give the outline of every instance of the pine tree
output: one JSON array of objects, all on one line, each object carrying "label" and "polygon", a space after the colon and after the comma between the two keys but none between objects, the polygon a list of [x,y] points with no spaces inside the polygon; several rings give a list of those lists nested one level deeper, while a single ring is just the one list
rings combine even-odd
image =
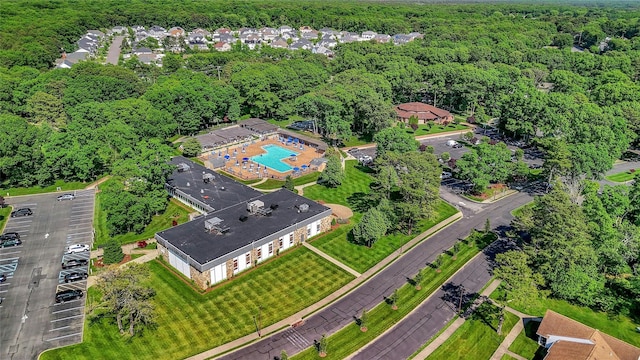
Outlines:
[{"label": "pine tree", "polygon": [[104,250],[103,257],[103,264],[115,264],[120,262],[124,258],[124,254],[120,245],[118,242],[112,239],[106,243],[103,249]]}]

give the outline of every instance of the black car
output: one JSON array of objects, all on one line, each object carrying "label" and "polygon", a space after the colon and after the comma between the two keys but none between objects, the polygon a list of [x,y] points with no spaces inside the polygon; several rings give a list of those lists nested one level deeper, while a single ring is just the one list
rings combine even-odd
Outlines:
[{"label": "black car", "polygon": [[71,290],[66,290],[56,293],[55,302],[58,303],[64,302],[81,298],[83,294],[82,290],[70,289]]},{"label": "black car", "polygon": [[11,213],[11,217],[12,217],[31,216],[33,213],[31,209],[29,208],[21,208],[16,210]]},{"label": "black car", "polygon": [[77,281],[84,280],[88,277],[88,273],[74,272],[65,275],[64,278],[65,283]]},{"label": "black car", "polygon": [[7,279],[6,274],[0,274],[0,283],[7,281],[5,280]]},{"label": "black car", "polygon": [[19,233],[15,232],[8,232],[1,235],[0,236],[0,241],[10,239],[20,239],[20,237]]},{"label": "black car", "polygon": [[62,267],[63,269],[67,269],[76,267],[81,266],[85,266],[88,264],[88,260],[84,259],[70,259],[62,263]]},{"label": "black car", "polygon": [[16,238],[12,239],[0,239],[0,248],[5,247],[17,246],[22,244],[21,240],[19,239],[14,239]]}]

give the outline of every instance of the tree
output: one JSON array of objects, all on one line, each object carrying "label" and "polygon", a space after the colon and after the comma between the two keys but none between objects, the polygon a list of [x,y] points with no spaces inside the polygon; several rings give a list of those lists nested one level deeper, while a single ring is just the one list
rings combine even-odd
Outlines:
[{"label": "tree", "polygon": [[291,191],[294,191],[295,189],[295,185],[292,177],[290,176],[292,175],[287,175],[285,179],[285,183],[284,183],[283,187]]},{"label": "tree", "polygon": [[27,100],[27,110],[33,122],[39,124],[49,124],[55,128],[59,129],[66,126],[67,118],[62,101],[57,97],[41,91],[39,91]]},{"label": "tree", "polygon": [[370,247],[380,238],[386,234],[389,226],[388,221],[383,212],[374,207],[369,209],[363,216],[360,222],[353,227],[352,234],[356,243]]},{"label": "tree", "polygon": [[344,181],[345,177],[344,171],[341,162],[340,156],[338,153],[329,156],[324,170],[323,170],[318,181],[328,187],[336,187],[340,185]]},{"label": "tree", "polygon": [[485,234],[489,234],[491,231],[491,225],[489,217],[488,219],[487,217],[484,228],[484,232]]},{"label": "tree", "polygon": [[200,154],[202,150],[202,147],[199,141],[195,138],[188,138],[182,145],[183,151],[183,155],[186,157],[194,157]]},{"label": "tree", "polygon": [[320,357],[326,357],[327,353],[328,340],[325,333],[321,337],[320,341],[318,343],[318,352]]},{"label": "tree", "polygon": [[461,178],[471,181],[474,186],[474,191],[479,192],[483,192],[490,182],[504,182],[510,174],[513,167],[511,160],[511,152],[504,143],[499,143],[495,145],[491,145],[487,143],[481,143],[469,152],[464,154],[456,163]]},{"label": "tree", "polygon": [[394,152],[405,153],[417,150],[419,145],[412,135],[397,127],[390,127],[382,130],[375,134],[372,140],[377,143],[377,152],[378,156],[384,155],[387,152]]},{"label": "tree", "polygon": [[503,285],[514,302],[521,304],[525,303],[528,299],[537,298],[540,294],[538,288],[544,284],[544,281],[541,274],[533,271],[529,265],[530,258],[523,251],[510,251],[496,255],[496,267],[494,274],[501,280]]},{"label": "tree", "polygon": [[359,320],[360,329],[362,332],[366,332],[368,330],[367,326],[368,320],[368,313],[366,309],[363,309]]},{"label": "tree", "polygon": [[118,263],[123,260],[124,254],[120,245],[116,240],[112,239],[104,245],[103,262],[105,264],[114,264]]},{"label": "tree", "polygon": [[286,351],[284,350],[282,350],[280,356],[280,360],[289,360],[289,357]]},{"label": "tree", "polygon": [[421,290],[421,283],[424,277],[423,269],[419,269],[417,273],[414,277],[413,280],[415,284],[415,289],[417,290]]},{"label": "tree", "polygon": [[398,296],[398,291],[396,288],[391,295],[392,296],[389,296],[388,300],[391,306],[392,310],[397,310],[398,308],[397,303],[399,295]]},{"label": "tree", "polygon": [[449,152],[444,152],[440,154],[440,159],[445,162],[449,161],[451,158],[451,156]]},{"label": "tree", "polygon": [[146,285],[150,276],[149,268],[142,264],[133,264],[126,266],[109,268],[100,273],[96,284],[102,295],[101,302],[91,310],[92,315],[99,316],[106,313],[115,317],[120,333],[124,335],[127,324],[129,336],[134,336],[137,329],[145,325],[151,325],[154,321],[154,307],[150,300],[155,296],[155,291],[150,287]]}]

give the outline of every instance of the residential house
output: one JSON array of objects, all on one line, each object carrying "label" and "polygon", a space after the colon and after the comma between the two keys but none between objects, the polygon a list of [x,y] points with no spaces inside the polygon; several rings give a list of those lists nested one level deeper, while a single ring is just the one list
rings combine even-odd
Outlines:
[{"label": "residential house", "polygon": [[69,61],[65,59],[62,59],[56,66],[56,68],[65,69],[70,69],[74,64]]},{"label": "residential house", "polygon": [[324,39],[326,37],[332,37],[330,38],[336,39],[339,33],[335,30],[330,28],[326,28],[326,27],[319,30],[319,31]]},{"label": "residential house", "polygon": [[224,42],[229,44],[233,44],[236,43],[237,40],[233,35],[229,34],[220,34],[219,37],[219,42]]},{"label": "residential house", "polygon": [[146,39],[146,38],[150,37],[147,31],[143,29],[138,29],[140,30],[136,30],[135,35],[135,43],[140,42]]},{"label": "residential house", "polygon": [[135,32],[142,31],[146,31],[145,27],[143,26],[137,25],[133,25],[135,26],[131,26],[131,29]]},{"label": "residential house", "polygon": [[301,37],[308,40],[313,40],[318,38],[319,32],[315,30],[310,30],[312,31],[302,32],[301,33]]},{"label": "residential house", "polygon": [[371,40],[374,39],[377,34],[376,32],[370,31],[366,31],[362,33],[361,38],[365,41]]},{"label": "residential house", "polygon": [[211,36],[211,32],[208,31],[204,29],[200,28],[197,28],[190,32],[190,34],[197,34],[202,36],[206,38]]},{"label": "residential house", "polygon": [[105,35],[102,31],[96,30],[88,30],[87,33],[87,35],[94,37],[95,37],[99,40],[103,39],[105,36]]},{"label": "residential house", "polygon": [[282,35],[286,33],[290,33],[294,32],[293,28],[289,27],[291,26],[284,25],[278,28],[278,32]]},{"label": "residential house", "polygon": [[418,39],[423,39],[424,37],[424,35],[418,32],[412,32],[406,35],[411,39],[411,41]]},{"label": "residential house", "polygon": [[220,41],[215,44],[214,45],[214,49],[218,51],[230,51],[232,47],[231,46],[229,43]]},{"label": "residential house", "polygon": [[286,40],[292,39],[290,40],[295,41],[299,40],[299,38],[296,33],[292,32],[286,32],[281,35],[281,39],[282,38]]},{"label": "residential house", "polygon": [[79,39],[77,43],[80,52],[87,52],[91,54],[94,54],[98,47],[98,42],[92,38],[88,36],[83,36],[83,37]]},{"label": "residential house", "polygon": [[334,52],[331,50],[323,46],[314,46],[312,50],[313,53],[318,54],[324,55],[331,59],[332,58],[334,57]]},{"label": "residential house", "polygon": [[262,42],[262,38],[256,33],[251,33],[246,35],[244,34],[240,36],[244,38],[243,43],[253,50],[258,45]]},{"label": "residential house", "polygon": [[304,39],[299,39],[299,40],[293,43],[289,46],[289,49],[294,50],[310,50],[313,48],[313,44],[308,40]]},{"label": "residential house", "polygon": [[360,35],[357,33],[346,32],[342,32],[341,36],[339,40],[342,43],[347,43],[356,42],[361,40]]},{"label": "residential house", "polygon": [[413,102],[409,103],[406,103],[395,106],[394,109],[396,112],[398,120],[408,124],[409,118],[413,116],[417,117],[418,121],[418,124],[425,124],[429,122],[433,122],[437,124],[444,125],[451,123],[454,119],[453,115],[448,111],[437,108],[431,105],[418,102]]},{"label": "residential house", "polygon": [[548,309],[537,331],[539,345],[545,347],[547,352],[543,360],[599,360],[603,359],[620,360],[640,360],[640,348],[634,346],[620,340],[553,311]]},{"label": "residential house", "polygon": [[310,31],[315,31],[314,29],[309,26],[303,26],[299,28],[299,30],[301,33],[312,32]]},{"label": "residential house", "polygon": [[270,43],[270,47],[284,49],[288,48],[288,44],[287,41],[280,37],[275,39]]},{"label": "residential house", "polygon": [[260,29],[259,33],[261,36],[263,40],[268,42],[272,41],[279,35],[278,30],[269,27],[265,27],[261,29]]},{"label": "residential house", "polygon": [[397,45],[402,45],[412,41],[412,38],[410,36],[403,34],[395,34],[397,35],[393,35],[392,39],[394,44]]},{"label": "residential house", "polygon": [[114,34],[118,35],[122,35],[127,33],[127,28],[122,26],[115,26],[111,29],[111,33]]},{"label": "residential house", "polygon": [[167,35],[166,29],[156,25],[153,25],[148,31],[149,36],[153,37],[159,41],[163,40]]},{"label": "residential house", "polygon": [[151,49],[144,47],[139,47],[141,48],[137,48],[133,49],[132,54],[135,55],[139,56],[142,55],[148,55],[153,54],[153,51]]},{"label": "residential house", "polygon": [[155,54],[139,54],[141,55],[136,55],[139,61],[144,64],[149,65],[158,65],[159,56]]},{"label": "residential house", "polygon": [[186,32],[185,31],[183,28],[179,27],[173,27],[168,31],[168,35],[173,37],[176,38],[180,37],[184,37]]},{"label": "residential house", "polygon": [[391,40],[391,36],[386,34],[376,34],[373,39],[379,43],[387,43]]},{"label": "residential house", "polygon": [[202,33],[197,33],[194,31],[189,34],[187,38],[187,41],[191,49],[200,50],[208,50],[208,47],[206,38],[204,34]]},{"label": "residential house", "polygon": [[330,49],[335,47],[338,43],[333,37],[329,36],[324,36],[318,44],[319,45]]}]

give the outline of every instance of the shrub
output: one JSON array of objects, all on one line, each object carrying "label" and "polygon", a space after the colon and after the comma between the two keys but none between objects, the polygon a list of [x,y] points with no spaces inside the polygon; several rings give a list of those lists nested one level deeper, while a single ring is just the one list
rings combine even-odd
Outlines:
[{"label": "shrub", "polygon": [[120,245],[119,242],[112,239],[106,243],[103,249],[104,250],[103,257],[103,264],[115,264],[120,262],[124,259],[124,254]]}]

